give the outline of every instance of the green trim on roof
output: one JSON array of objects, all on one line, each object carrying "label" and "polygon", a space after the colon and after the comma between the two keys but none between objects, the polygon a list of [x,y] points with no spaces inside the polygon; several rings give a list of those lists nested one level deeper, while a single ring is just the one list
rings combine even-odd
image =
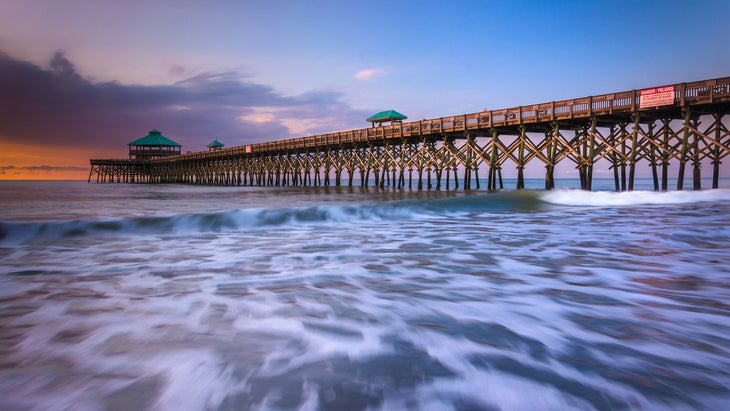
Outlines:
[{"label": "green trim on roof", "polygon": [[386,110],[388,111],[383,111],[376,114],[368,118],[366,121],[373,122],[378,122],[407,119],[408,117],[394,110]]},{"label": "green trim on roof", "polygon": [[207,145],[207,147],[213,148],[218,147],[225,147],[225,145],[221,143],[216,139],[217,140],[215,140]]},{"label": "green trim on roof", "polygon": [[164,146],[181,147],[181,144],[173,141],[162,135],[160,131],[154,129],[150,130],[148,135],[132,142],[128,143],[129,146]]}]

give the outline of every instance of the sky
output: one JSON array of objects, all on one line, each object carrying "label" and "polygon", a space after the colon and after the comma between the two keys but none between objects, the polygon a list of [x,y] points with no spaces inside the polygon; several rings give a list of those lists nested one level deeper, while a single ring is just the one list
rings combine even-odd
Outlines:
[{"label": "sky", "polygon": [[127,144],[155,129],[183,145],[183,151],[200,151],[215,138],[230,146],[367,127],[366,118],[377,112],[394,108],[413,120],[513,107],[613,92],[730,76],[730,35],[727,31],[730,0],[500,1],[339,1],[223,0],[219,1],[159,0],[0,0],[0,179],[87,179],[90,158],[127,158]]}]

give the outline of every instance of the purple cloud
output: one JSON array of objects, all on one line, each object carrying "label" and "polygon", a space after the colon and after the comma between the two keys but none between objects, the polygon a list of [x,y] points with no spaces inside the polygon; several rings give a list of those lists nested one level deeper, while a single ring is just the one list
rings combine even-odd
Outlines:
[{"label": "purple cloud", "polygon": [[[285,125],[298,122],[317,125],[296,131],[296,135],[334,131],[361,126],[368,113],[355,110],[343,102],[341,93],[330,91],[313,91],[295,96],[284,96],[272,87],[256,83],[236,72],[212,72],[200,74],[171,85],[150,86],[128,85],[115,82],[95,83],[83,77],[62,50],[55,53],[46,69],[27,62],[16,60],[0,50],[0,133],[0,141],[28,144],[85,148],[125,148],[127,143],[144,135],[149,129],[156,128],[183,145],[185,150],[201,150],[214,137],[231,146],[291,137],[294,133]],[[266,121],[255,121],[256,114],[263,109],[271,113]],[[327,128],[321,124],[321,119],[334,117]]]}]

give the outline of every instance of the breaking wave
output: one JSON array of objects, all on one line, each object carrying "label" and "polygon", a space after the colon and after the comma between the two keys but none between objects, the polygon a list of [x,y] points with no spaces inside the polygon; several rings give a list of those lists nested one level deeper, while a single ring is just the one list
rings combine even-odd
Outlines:
[{"label": "breaking wave", "polygon": [[703,202],[730,201],[730,189],[716,189],[704,191],[669,191],[665,192],[645,191],[610,192],[605,191],[591,192],[580,190],[556,190],[543,192],[540,199],[547,203],[557,205],[602,207],[625,206],[692,204]]},{"label": "breaking wave", "polygon": [[255,208],[171,215],[135,217],[111,219],[28,222],[0,222],[0,243],[14,243],[30,241],[37,239],[56,239],[86,236],[113,235],[160,235],[164,234],[226,232],[263,227],[333,223],[353,223],[376,220],[380,221],[420,219],[426,219],[436,216],[476,213],[526,213],[549,210],[554,210],[556,206],[586,206],[597,207],[663,205],[719,201],[730,201],[730,190],[663,192],[638,191],[621,193],[572,190],[536,191],[526,190],[486,194],[463,195],[445,198],[405,200],[373,203],[341,204],[266,209]]}]

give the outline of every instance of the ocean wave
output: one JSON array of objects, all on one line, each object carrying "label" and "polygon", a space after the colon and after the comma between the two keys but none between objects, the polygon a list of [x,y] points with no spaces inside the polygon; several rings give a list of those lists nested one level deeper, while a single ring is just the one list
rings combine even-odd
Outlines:
[{"label": "ocean wave", "polygon": [[432,199],[405,200],[371,203],[341,204],[267,209],[257,208],[169,215],[90,220],[24,222],[0,222],[0,243],[13,243],[30,241],[36,239],[54,239],[98,235],[157,235],[175,233],[200,233],[221,232],[279,226],[330,223],[356,223],[364,221],[393,221],[418,218],[427,218],[431,216],[455,213],[486,212],[510,212],[537,206],[537,193],[526,191],[483,195],[462,195],[451,197]]},{"label": "ocean wave", "polygon": [[667,192],[662,193],[643,191],[617,193],[609,192],[590,192],[579,190],[533,191],[525,190],[485,194],[468,194],[432,199],[417,199],[370,203],[342,204],[267,209],[257,208],[169,215],[90,220],[25,222],[0,222],[0,244],[18,243],[41,239],[57,239],[88,236],[121,235],[156,235],[186,233],[213,233],[281,226],[293,226],[307,224],[342,223],[358,223],[366,221],[396,221],[448,215],[455,216],[473,213],[522,213],[547,210],[545,205],[584,206],[602,207],[659,204],[681,204],[708,201],[730,201],[730,190]]}]

